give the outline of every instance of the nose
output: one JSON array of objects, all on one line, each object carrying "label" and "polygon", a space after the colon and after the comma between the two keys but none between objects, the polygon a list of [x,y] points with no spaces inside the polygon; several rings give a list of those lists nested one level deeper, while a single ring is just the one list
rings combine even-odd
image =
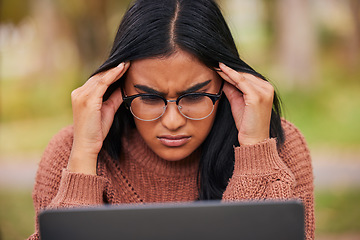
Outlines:
[{"label": "nose", "polygon": [[167,107],[164,114],[163,115],[160,119],[163,126],[168,129],[172,131],[175,131],[179,129],[185,125],[187,121],[187,118],[182,115],[179,111],[178,107],[175,102],[171,101],[168,101]]}]

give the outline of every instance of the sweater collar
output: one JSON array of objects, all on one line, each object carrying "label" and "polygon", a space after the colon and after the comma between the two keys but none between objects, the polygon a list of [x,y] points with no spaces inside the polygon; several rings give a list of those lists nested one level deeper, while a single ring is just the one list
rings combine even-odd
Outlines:
[{"label": "sweater collar", "polygon": [[126,161],[131,161],[143,167],[160,175],[171,176],[192,176],[197,173],[199,162],[199,154],[195,153],[192,154],[186,158],[178,161],[168,161],[160,157],[150,149],[141,136],[137,130],[133,130],[127,138],[123,137],[123,147]]}]

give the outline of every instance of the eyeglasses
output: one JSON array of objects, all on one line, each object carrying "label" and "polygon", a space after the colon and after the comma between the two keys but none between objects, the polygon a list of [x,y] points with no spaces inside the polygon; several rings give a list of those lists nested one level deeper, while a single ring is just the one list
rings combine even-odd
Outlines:
[{"label": "eyeglasses", "polygon": [[139,94],[130,96],[126,96],[122,90],[123,101],[130,110],[133,116],[138,119],[144,121],[153,121],[158,119],[163,116],[166,110],[168,103],[176,103],[178,109],[181,114],[185,117],[192,120],[201,120],[206,118],[211,115],[214,109],[215,104],[220,98],[222,93],[223,81],[218,94],[202,93],[190,93],[182,95],[175,100],[168,100],[162,96],[154,94]]}]

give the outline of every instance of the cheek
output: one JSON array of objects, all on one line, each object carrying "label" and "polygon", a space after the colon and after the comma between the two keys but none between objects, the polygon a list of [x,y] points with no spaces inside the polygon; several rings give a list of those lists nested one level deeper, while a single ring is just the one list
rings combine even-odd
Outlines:
[{"label": "cheek", "polygon": [[218,106],[219,101],[215,104],[213,113],[207,118],[203,120],[205,122],[199,121],[202,122],[199,127],[199,129],[202,128],[205,135],[205,136],[204,140],[210,132],[212,128],[217,114]]},{"label": "cheek", "polygon": [[149,139],[156,135],[155,131],[156,127],[156,122],[158,121],[142,121],[135,118],[134,117],[135,124],[138,131],[143,138],[144,140]]},{"label": "cheek", "polygon": [[215,110],[213,114],[212,114],[207,118],[203,120],[197,121],[193,121],[193,128],[199,138],[203,138],[202,139],[203,142],[208,135],[212,128],[215,118],[215,112],[216,114]]}]

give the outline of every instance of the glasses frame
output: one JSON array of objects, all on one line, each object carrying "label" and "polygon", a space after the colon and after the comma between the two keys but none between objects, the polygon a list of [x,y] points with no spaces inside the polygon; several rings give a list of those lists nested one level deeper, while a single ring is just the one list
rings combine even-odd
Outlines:
[{"label": "glasses frame", "polygon": [[[160,95],[154,94],[139,94],[128,96],[125,95],[123,88],[121,88],[122,95],[123,101],[126,105],[126,106],[131,112],[134,117],[142,121],[154,121],[162,117],[164,114],[167,108],[168,103],[172,102],[176,104],[178,109],[181,114],[182,115],[188,119],[193,120],[202,120],[210,116],[213,112],[215,103],[219,100],[222,94],[222,89],[224,84],[223,80],[219,91],[217,94],[203,93],[197,93],[199,92],[191,93],[187,93],[180,96],[175,100],[169,100],[164,97]],[[165,105],[164,105],[162,114],[158,117],[150,120],[145,120],[138,117],[133,113],[131,106],[132,101],[136,98],[138,97],[142,97],[142,96],[146,97],[147,96],[154,96],[158,97],[163,100]],[[213,107],[210,113],[206,116],[202,118],[192,118],[185,115],[181,112],[181,106],[179,106],[179,101],[183,98],[188,96],[204,96],[208,97],[212,100],[213,104]]]}]

